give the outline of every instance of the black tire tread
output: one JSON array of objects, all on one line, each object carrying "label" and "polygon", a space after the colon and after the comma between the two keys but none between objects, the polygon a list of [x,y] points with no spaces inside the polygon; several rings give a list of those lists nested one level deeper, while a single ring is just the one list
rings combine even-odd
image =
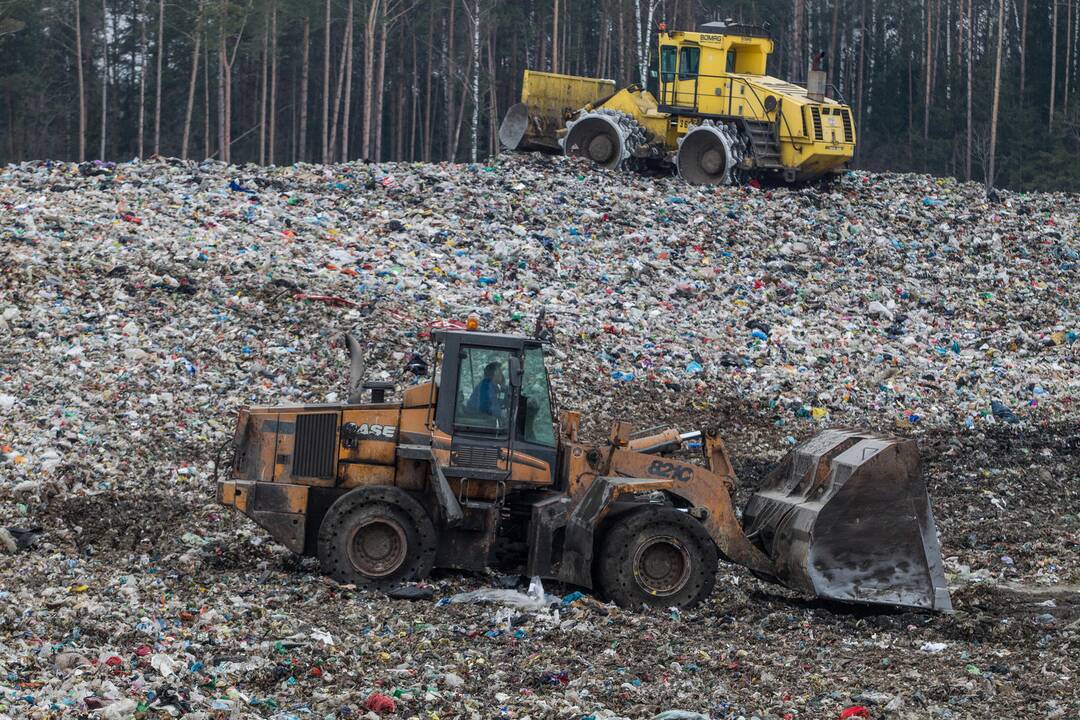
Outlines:
[{"label": "black tire tread", "polygon": [[[702,602],[714,590],[717,568],[718,556],[716,547],[704,527],[687,513],[668,507],[647,506],[619,517],[600,543],[600,551],[596,561],[597,579],[600,590],[608,599],[623,607],[638,608],[642,606],[690,608]],[[671,596],[659,597],[649,594],[633,577],[633,552],[643,539],[655,534],[667,534],[681,538],[690,555],[692,567],[690,580],[681,591]]]},{"label": "black tire tread", "polygon": [[[422,579],[429,574],[434,564],[437,544],[437,535],[431,519],[420,503],[401,489],[390,486],[368,486],[354,489],[337,499],[327,512],[320,526],[318,537],[318,554],[321,571],[339,582],[360,587],[388,588],[403,582]],[[409,546],[409,556],[398,571],[384,578],[371,578],[358,573],[348,560],[346,550],[342,542],[345,529],[370,513],[387,514],[395,518],[405,530]]]}]

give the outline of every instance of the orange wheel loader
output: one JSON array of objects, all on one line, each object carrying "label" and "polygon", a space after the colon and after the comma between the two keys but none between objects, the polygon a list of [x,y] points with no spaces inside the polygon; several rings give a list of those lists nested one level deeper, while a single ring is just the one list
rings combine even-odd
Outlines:
[{"label": "orange wheel loader", "polygon": [[[434,361],[428,380],[405,388],[398,399],[387,399],[394,387],[385,383],[363,384],[364,365],[358,342],[346,336],[352,359],[347,404],[244,407],[237,418],[230,472],[217,483],[218,501],[247,515],[293,552],[318,556],[322,571],[343,583],[382,589],[426,577],[435,567],[482,571],[503,557],[515,558],[526,574],[591,589],[622,606],[692,607],[713,591],[719,559],[744,566],[757,575],[807,595],[841,601],[951,611],[938,542],[915,442],[848,430],[826,430],[798,446],[764,479],[739,517],[732,504],[736,478],[724,445],[715,431],[634,433],[628,422],[615,421],[605,442],[586,442],[579,438],[579,413],[558,410],[545,367],[545,342],[531,337],[446,329],[433,331]],[[696,463],[675,456],[688,440],[700,441],[704,458]]]}]

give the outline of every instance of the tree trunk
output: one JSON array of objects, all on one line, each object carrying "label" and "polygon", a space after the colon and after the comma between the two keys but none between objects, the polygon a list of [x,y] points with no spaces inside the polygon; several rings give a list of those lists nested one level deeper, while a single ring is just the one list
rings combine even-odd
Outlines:
[{"label": "tree trunk", "polygon": [[200,0],[195,30],[195,41],[192,56],[192,67],[190,75],[184,126],[182,136],[181,159],[187,160],[194,101],[199,64],[201,46],[203,10],[204,1]]},{"label": "tree trunk", "polygon": [[1049,110],[1048,128],[1052,132],[1054,119],[1057,61],[1058,10],[1058,4],[1059,0],[1050,0],[1052,7],[1051,44],[1051,62],[1050,85]]},{"label": "tree trunk", "polygon": [[[342,49],[339,61],[339,65],[333,98],[333,111],[330,135],[329,157],[325,162],[334,162],[336,155],[335,151],[337,147],[339,120],[341,113],[341,107],[346,63],[349,50],[351,19],[347,14],[346,26],[342,38]],[[350,0],[349,5],[349,13],[351,13],[353,5]]]},{"label": "tree trunk", "polygon": [[210,63],[209,52],[209,36],[204,44],[203,61],[204,101],[204,158],[211,158],[211,118],[209,67]]},{"label": "tree trunk", "polygon": [[429,11],[429,19],[427,41],[427,72],[425,94],[422,160],[429,163],[432,158],[432,100],[433,52],[434,3],[431,3]]},{"label": "tree trunk", "polygon": [[907,78],[908,90],[908,100],[907,107],[908,115],[907,132],[908,146],[907,151],[909,164],[911,162],[913,154],[912,146],[913,142],[913,134],[914,130],[913,125],[914,92],[913,69],[913,59],[909,53],[908,60]]},{"label": "tree trunk", "polygon": [[156,87],[154,133],[154,156],[160,155],[160,135],[162,92],[162,64],[164,52],[164,20],[165,4],[164,0],[159,0],[158,32],[156,42],[157,47],[156,70]]},{"label": "tree trunk", "polygon": [[832,0],[833,5],[828,53],[828,63],[827,67],[829,80],[827,82],[834,82],[833,78],[835,71],[839,69],[840,65],[839,61],[836,55],[837,35],[840,5],[842,0]]},{"label": "tree trunk", "polygon": [[371,156],[372,126],[372,106],[374,86],[375,34],[381,0],[373,0],[369,8],[364,30],[364,67],[363,80],[361,158],[369,161]]},{"label": "tree trunk", "polygon": [[[241,44],[244,30],[247,20],[247,15],[245,14],[243,23],[237,33],[231,56],[228,50],[223,27],[221,31],[221,53],[222,89],[221,93],[222,101],[221,117],[223,132],[219,142],[223,150],[222,160],[227,163],[231,163],[231,149],[232,137],[231,133],[232,79],[231,71]],[[228,4],[226,0],[224,7],[224,15],[227,16],[228,10]]]},{"label": "tree trunk", "polygon": [[343,114],[342,136],[341,143],[341,162],[349,162],[349,142],[351,111],[351,92],[354,79],[354,0],[349,0],[348,17],[348,40],[345,91]]},{"label": "tree trunk", "polygon": [[929,127],[929,120],[931,96],[931,86],[933,55],[932,24],[932,7],[931,0],[925,0],[926,23],[924,40],[925,44],[924,83],[924,98],[923,139],[928,141]]},{"label": "tree trunk", "polygon": [[1005,0],[998,0],[998,31],[995,66],[989,147],[988,167],[985,185],[988,191],[995,185],[995,160],[1000,90],[1005,10]]},{"label": "tree trunk", "polygon": [[144,157],[145,111],[145,79],[147,67],[146,1],[141,0],[140,23],[140,44],[141,66],[139,72],[139,102],[137,128],[137,155],[140,160]]},{"label": "tree trunk", "polygon": [[259,82],[259,130],[258,137],[259,141],[258,162],[260,166],[265,165],[268,93],[269,24],[264,16],[263,21],[263,32],[260,54],[261,64]]},{"label": "tree trunk", "polygon": [[608,34],[609,25],[604,12],[604,8],[601,8],[600,14],[601,22],[597,46],[596,65],[596,77],[607,77],[604,68],[604,61],[609,33]]},{"label": "tree trunk", "polygon": [[382,162],[382,151],[383,113],[385,82],[385,72],[387,48],[387,27],[389,23],[386,17],[386,2],[383,2],[383,18],[380,24],[378,65],[375,90],[375,101],[373,111],[374,132],[373,151],[373,161]]},{"label": "tree trunk", "polygon": [[1065,69],[1063,95],[1063,116],[1068,118],[1068,111],[1070,91],[1070,71],[1072,63],[1072,42],[1073,36],[1072,31],[1073,5],[1076,0],[1068,0],[1067,11]]},{"label": "tree trunk", "polygon": [[617,75],[620,86],[625,78],[625,62],[627,50],[626,46],[624,17],[623,13],[618,13],[618,60]]},{"label": "tree trunk", "polygon": [[493,24],[488,37],[489,113],[488,123],[490,140],[489,153],[492,157],[498,155],[499,147],[497,135],[498,107],[498,102],[496,78],[496,39],[497,25]]},{"label": "tree trunk", "polygon": [[[1019,51],[1020,69],[1019,98],[1020,106],[1023,107],[1025,91],[1026,71],[1026,60],[1028,4],[1028,0],[1023,0],[1022,5],[1022,13]],[[961,0],[962,5],[964,0]]]},{"label": "tree trunk", "polygon": [[416,150],[417,146],[416,137],[418,132],[419,84],[419,75],[418,64],[419,60],[416,33],[409,33],[411,38],[412,52],[412,77],[409,95],[411,99],[411,106],[409,132],[409,143],[408,160],[416,162],[417,158]]},{"label": "tree trunk", "polygon": [[455,160],[456,145],[454,135],[454,125],[452,121],[454,117],[454,84],[451,75],[453,71],[454,59],[455,19],[456,0],[450,0],[447,34],[447,55],[445,79],[446,83],[446,94],[447,110],[446,121],[447,133],[446,144],[447,160],[451,162]]},{"label": "tree trunk", "polygon": [[646,26],[646,36],[643,48],[641,73],[641,88],[647,88],[647,76],[650,59],[651,47],[654,40],[653,31],[655,11],[661,0],[651,0],[648,5],[648,12]]},{"label": "tree trunk", "polygon": [[794,0],[792,34],[792,42],[790,64],[790,76],[793,83],[802,79],[807,69],[803,67],[802,36],[802,27],[804,23],[805,5],[805,0]]},{"label": "tree trunk", "polygon": [[641,83],[645,83],[645,38],[642,34],[642,0],[634,0],[634,21],[637,25],[637,81]]},{"label": "tree trunk", "polygon": [[81,31],[81,0],[75,0],[74,8],[75,50],[78,86],[79,104],[78,162],[85,162],[86,148],[87,111],[84,72],[83,65]]},{"label": "tree trunk", "polygon": [[277,107],[277,90],[278,68],[277,43],[277,0],[273,1],[271,12],[271,74],[270,87],[269,118],[268,161],[270,165],[275,165],[275,158]]},{"label": "tree trunk", "polygon": [[473,107],[472,108],[470,147],[470,160],[474,165],[478,160],[479,97],[480,53],[480,0],[474,0],[472,16],[472,77],[471,82]]},{"label": "tree trunk", "polygon": [[231,60],[226,64],[225,71],[224,114],[225,130],[225,163],[231,163],[231,151],[232,137],[231,131],[232,83],[232,76],[231,72],[232,64]]},{"label": "tree trunk", "polygon": [[102,0],[103,60],[102,85],[100,139],[99,158],[105,162],[106,146],[106,138],[108,107],[108,92],[109,70],[110,66],[109,53],[110,44],[109,39],[107,0]]},{"label": "tree trunk", "polygon": [[397,91],[395,95],[395,109],[394,114],[395,120],[393,124],[394,132],[394,140],[389,159],[392,161],[404,159],[404,131],[407,124],[405,115],[406,111],[405,95],[407,87],[403,82],[405,76],[400,71],[396,74],[399,81],[396,85]]},{"label": "tree trunk", "polygon": [[[856,132],[861,134],[863,119],[864,93],[865,93],[864,78],[866,39],[866,0],[862,0],[860,16],[860,33],[856,99],[857,104],[856,111]],[[854,163],[858,166],[861,158],[860,150],[862,143],[856,143]]]},{"label": "tree trunk", "polygon": [[559,50],[559,0],[553,0],[553,13],[551,57],[551,70],[554,74],[559,72],[558,58]]},{"label": "tree trunk", "polygon": [[968,6],[967,18],[966,65],[966,127],[965,150],[965,181],[971,181],[972,177],[971,171],[972,149],[973,117],[973,38],[974,12],[973,0],[967,0]]},{"label": "tree trunk", "polygon": [[310,19],[305,16],[303,24],[303,41],[301,75],[299,132],[298,145],[298,158],[300,162],[307,162],[306,148],[308,125],[308,94],[310,50]]},{"label": "tree trunk", "polygon": [[225,104],[225,83],[227,56],[225,32],[223,27],[219,27],[218,70],[218,85],[217,89],[218,101],[218,156],[220,161],[227,162],[228,152],[228,146]]},{"label": "tree trunk", "polygon": [[331,0],[326,0],[325,11],[325,26],[323,76],[323,107],[322,130],[322,163],[329,163],[330,159],[329,154],[330,150],[329,141],[330,85],[331,22]]}]

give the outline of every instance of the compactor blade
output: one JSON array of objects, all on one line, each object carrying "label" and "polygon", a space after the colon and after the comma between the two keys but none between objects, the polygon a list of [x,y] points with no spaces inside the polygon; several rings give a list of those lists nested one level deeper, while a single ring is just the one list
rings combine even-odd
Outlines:
[{"label": "compactor blade", "polygon": [[920,465],[916,442],[847,430],[826,430],[795,448],[768,477],[760,490],[752,496],[741,518],[747,535],[775,564],[775,580],[792,589],[823,598],[843,601],[913,607],[949,612],[952,608],[945,580],[936,529]]},{"label": "compactor blade", "polygon": [[499,129],[499,139],[503,146],[509,150],[527,149],[526,134],[528,130],[530,121],[528,106],[524,103],[517,103],[509,108],[504,117]]}]

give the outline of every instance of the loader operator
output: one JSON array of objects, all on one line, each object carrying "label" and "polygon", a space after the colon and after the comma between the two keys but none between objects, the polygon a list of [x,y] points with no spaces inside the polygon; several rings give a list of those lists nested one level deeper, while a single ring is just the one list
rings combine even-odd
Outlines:
[{"label": "loader operator", "polygon": [[493,416],[501,416],[504,408],[504,402],[500,397],[504,392],[505,379],[500,362],[489,362],[484,369],[484,376],[480,383],[475,387],[466,405],[467,409],[472,412]]}]

